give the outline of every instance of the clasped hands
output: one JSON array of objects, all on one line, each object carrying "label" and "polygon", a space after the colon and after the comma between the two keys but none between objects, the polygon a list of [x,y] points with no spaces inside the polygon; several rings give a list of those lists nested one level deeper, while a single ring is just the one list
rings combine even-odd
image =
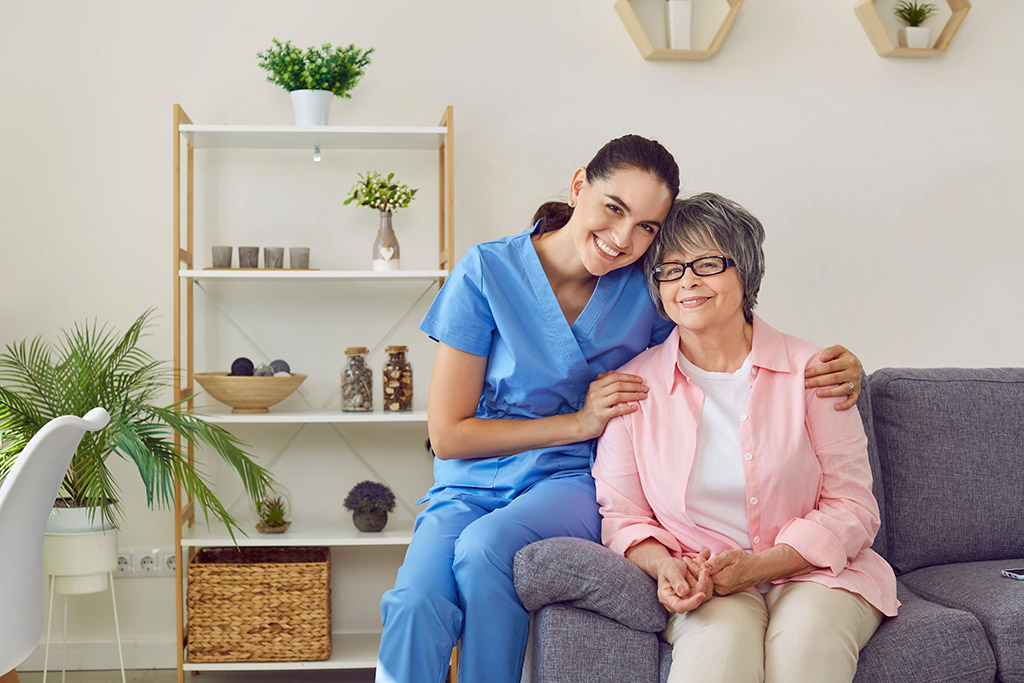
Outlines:
[{"label": "clasped hands", "polygon": [[722,596],[729,595],[759,584],[763,580],[758,573],[758,559],[754,554],[740,550],[727,550],[711,559],[709,549],[704,549],[694,558],[683,558],[667,557],[661,560],[658,566],[658,599],[670,612],[683,613],[694,610],[715,595]]}]

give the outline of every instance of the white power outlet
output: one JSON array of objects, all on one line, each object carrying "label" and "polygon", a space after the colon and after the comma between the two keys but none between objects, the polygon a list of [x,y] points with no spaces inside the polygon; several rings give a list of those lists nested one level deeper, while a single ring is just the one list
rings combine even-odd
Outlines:
[{"label": "white power outlet", "polygon": [[160,549],[152,549],[147,551],[143,551],[136,554],[135,569],[143,574],[155,575],[162,569],[162,563],[159,558]]},{"label": "white power outlet", "polygon": [[130,576],[134,567],[134,563],[133,552],[126,550],[119,550],[117,558],[116,575],[122,577]]},{"label": "white power outlet", "polygon": [[122,578],[136,578],[166,576],[174,576],[174,552],[170,549],[148,548],[140,549],[119,549],[116,575]]}]

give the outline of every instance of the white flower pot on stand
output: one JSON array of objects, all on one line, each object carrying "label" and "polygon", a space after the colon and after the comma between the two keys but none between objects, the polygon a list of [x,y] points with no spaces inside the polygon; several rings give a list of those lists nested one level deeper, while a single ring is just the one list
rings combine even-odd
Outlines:
[{"label": "white flower pot on stand", "polygon": [[690,50],[691,46],[692,4],[691,0],[667,0],[666,7],[667,47],[671,49]]},{"label": "white flower pot on stand", "polygon": [[903,47],[927,49],[930,45],[930,28],[926,27],[908,27],[900,28],[898,35],[899,46]]},{"label": "white flower pot on stand", "polygon": [[290,92],[297,126],[315,126],[328,124],[330,106],[335,94],[327,90],[295,90]]},{"label": "white flower pot on stand", "polygon": [[[49,613],[47,617],[44,657],[44,681],[49,662],[50,631],[55,594],[74,595],[100,592],[109,589],[111,593],[114,621],[120,664],[122,683],[125,679],[123,656],[112,573],[117,565],[117,532],[111,529],[104,531],[91,531],[63,533],[46,532],[44,536],[43,557],[43,571],[49,578]],[[65,596],[64,607],[64,631],[63,644],[66,652],[67,639],[66,635],[68,600]],[[65,673],[62,666],[62,681]]]}]

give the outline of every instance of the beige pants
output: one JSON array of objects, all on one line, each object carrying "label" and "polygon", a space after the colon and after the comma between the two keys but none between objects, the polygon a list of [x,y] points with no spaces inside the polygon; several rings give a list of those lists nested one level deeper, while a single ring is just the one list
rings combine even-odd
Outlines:
[{"label": "beige pants", "polygon": [[695,682],[702,683],[850,683],[855,674],[860,651],[881,623],[882,614],[860,597],[840,589],[833,589],[811,582],[790,582],[774,586],[763,596],[750,591],[722,597],[716,596],[690,613],[672,615],[664,632],[665,640],[673,645],[673,659],[668,682],[673,683]]}]

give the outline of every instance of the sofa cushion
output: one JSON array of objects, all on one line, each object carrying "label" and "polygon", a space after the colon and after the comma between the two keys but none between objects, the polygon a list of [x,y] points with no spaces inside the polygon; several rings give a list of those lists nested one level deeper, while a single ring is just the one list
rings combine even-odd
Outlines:
[{"label": "sofa cushion", "polygon": [[592,611],[619,622],[630,628],[648,632],[661,632],[667,623],[667,611],[658,600],[655,581],[630,561],[599,544],[579,538],[558,537],[538,541],[518,550],[514,562],[514,582],[520,599],[527,610],[533,612],[549,604],[562,603]]},{"label": "sofa cushion", "polygon": [[871,548],[884,558],[886,555],[886,521],[885,500],[881,468],[873,426],[873,411],[869,388],[869,379],[866,375],[862,375],[862,392],[856,405],[861,417],[864,430],[867,438],[869,461],[872,478],[872,491],[879,508],[881,520],[881,524]]},{"label": "sofa cushion", "polygon": [[1003,683],[1024,683],[1024,582],[1001,576],[1000,569],[1012,567],[1024,567],[1024,557],[1006,560],[963,563],[922,568],[901,577],[901,581],[920,596],[937,603],[972,613],[982,625],[995,656],[999,679]]},{"label": "sofa cushion", "polygon": [[588,610],[576,608],[563,603],[550,605],[540,610],[534,615],[533,636],[533,658],[530,669],[532,683],[620,683],[627,681],[654,683],[659,681],[660,642],[658,634],[630,629],[615,621]]},{"label": "sofa cushion", "polygon": [[1024,535],[1019,518],[1007,511],[1020,509],[1024,495],[1024,369],[882,369],[870,375],[871,408],[882,471],[886,536],[886,557],[898,575],[927,565],[1024,556]]},{"label": "sofa cushion", "polygon": [[995,680],[996,664],[981,624],[973,615],[967,612],[942,606],[919,597],[898,581],[897,594],[901,604],[897,617],[886,618],[861,652],[854,683],[991,683]]}]

